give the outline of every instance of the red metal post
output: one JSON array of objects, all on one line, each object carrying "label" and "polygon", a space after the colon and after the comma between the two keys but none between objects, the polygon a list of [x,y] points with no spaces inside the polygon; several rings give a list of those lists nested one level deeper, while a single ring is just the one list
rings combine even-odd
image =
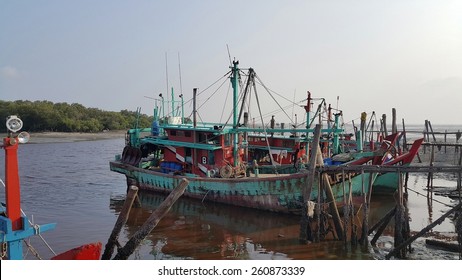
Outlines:
[{"label": "red metal post", "polygon": [[5,193],[6,199],[6,209],[7,217],[12,221],[12,230],[18,230],[23,228],[21,217],[20,196],[20,187],[19,178],[18,159],[17,155],[18,143],[18,138],[4,138],[5,160],[5,181],[6,189]]}]

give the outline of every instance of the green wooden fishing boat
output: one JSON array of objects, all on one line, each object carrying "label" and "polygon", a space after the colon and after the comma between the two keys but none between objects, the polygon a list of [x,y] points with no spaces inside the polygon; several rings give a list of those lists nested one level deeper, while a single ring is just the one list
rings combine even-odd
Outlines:
[{"label": "green wooden fishing boat", "polygon": [[[197,91],[193,90],[193,124],[185,124],[183,118],[159,124],[159,109],[155,106],[153,126],[149,128],[135,128],[128,130],[124,151],[110,162],[110,170],[126,176],[128,185],[136,185],[142,190],[169,193],[178,185],[183,178],[187,178],[189,182],[184,196],[202,200],[283,213],[299,213],[304,203],[303,193],[308,181],[308,168],[299,168],[283,173],[264,174],[263,169],[251,155],[255,148],[250,145],[249,136],[257,135],[262,139],[266,139],[268,150],[276,150],[286,158],[295,158],[290,154],[305,155],[305,163],[308,158],[310,148],[300,149],[312,145],[314,129],[309,128],[316,117],[310,118],[310,95],[305,108],[307,117],[306,127],[289,129],[270,127],[250,127],[242,105],[239,111],[239,81],[241,77],[241,71],[238,67],[238,62],[234,61],[229,76],[233,90],[233,125],[219,124],[197,126],[195,101]],[[339,204],[345,201],[346,197],[353,198],[361,197],[369,191],[370,182],[380,179],[386,190],[397,175],[366,174],[349,174],[343,178],[331,175],[329,181],[334,197]],[[391,153],[392,141],[386,139],[378,151],[352,153],[350,160],[341,163],[330,160],[331,164],[409,164],[416,154],[408,153],[399,156],[395,153]],[[345,131],[338,126],[338,114],[334,122],[320,131],[328,136],[323,145],[334,155],[341,153],[340,147],[341,137]],[[247,90],[255,86],[255,73],[251,67],[244,76],[248,78],[240,101],[244,104]],[[324,192],[319,193],[319,178],[315,177],[310,200],[326,199]],[[270,147],[268,139],[276,134],[284,135],[278,145]],[[413,153],[421,145],[417,143],[412,149]],[[301,163],[297,158],[294,162]],[[397,135],[392,135],[395,141]],[[272,155],[270,161],[274,162]]]}]

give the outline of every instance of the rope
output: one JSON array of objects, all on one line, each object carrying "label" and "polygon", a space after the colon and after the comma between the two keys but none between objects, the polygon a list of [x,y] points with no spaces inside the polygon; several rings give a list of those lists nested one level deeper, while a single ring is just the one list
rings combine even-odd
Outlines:
[{"label": "rope", "polygon": [[[283,110],[281,106],[274,97],[269,90],[263,83],[260,79],[258,75],[255,72],[255,75],[257,79],[260,83],[266,90],[270,95],[271,97],[281,109],[288,118],[290,120],[293,122],[293,121],[289,115]],[[289,99],[283,98],[287,100]],[[291,101],[289,100],[289,102],[293,102]],[[256,90],[255,91],[256,93]],[[261,115],[261,112],[260,113]]]},{"label": "rope", "polygon": [[2,231],[0,231],[0,232],[3,236],[3,238],[1,246],[0,259],[3,260],[6,256],[7,252],[7,248],[6,233]]},{"label": "rope", "polygon": [[[440,201],[433,198],[430,199],[433,201],[439,203],[447,207],[453,207],[453,206]],[[408,189],[410,188],[407,189],[417,194],[422,196],[426,196],[426,195],[412,189]]]},{"label": "rope", "polygon": [[28,249],[28,251],[27,251],[25,256],[27,256],[27,253],[30,251],[37,259],[42,260],[42,259],[35,248],[30,244],[30,242],[25,239],[23,240],[26,245],[26,246]]},{"label": "rope", "polygon": [[[48,248],[54,255],[58,255],[56,253],[47,242],[41,234],[39,230],[37,235],[40,237],[40,238]],[[39,225],[34,224],[28,217],[25,212],[21,209],[21,212],[24,217],[26,217],[28,222],[29,222],[30,226],[34,227],[34,229],[37,229],[37,226],[39,228]],[[6,187],[6,186],[3,180],[1,178],[0,181],[2,184],[5,189]]]}]

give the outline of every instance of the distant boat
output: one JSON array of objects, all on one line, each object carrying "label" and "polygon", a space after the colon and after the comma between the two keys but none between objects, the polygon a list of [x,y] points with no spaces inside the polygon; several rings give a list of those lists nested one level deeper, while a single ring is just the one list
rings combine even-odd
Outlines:
[{"label": "distant boat", "polygon": [[[310,129],[310,124],[316,117],[310,118],[310,94],[306,107],[307,122],[305,128],[275,128],[273,119],[270,127],[249,127],[247,112],[243,112],[244,102],[250,88],[255,87],[255,72],[251,67],[245,75],[247,81],[241,99],[241,106],[239,111],[239,80],[242,72],[238,67],[238,62],[234,61],[229,76],[233,90],[233,123],[231,127],[224,124],[196,125],[196,105],[193,109],[194,120],[192,124],[185,124],[176,117],[171,118],[169,123],[165,117],[159,125],[158,108],[154,108],[154,120],[151,128],[134,128],[127,131],[126,144],[121,155],[116,155],[116,159],[110,162],[110,170],[126,175],[127,185],[136,185],[142,190],[168,193],[186,177],[189,183],[184,195],[197,199],[276,212],[300,214],[304,201],[303,194],[308,182],[308,173],[306,167],[310,149],[302,149],[312,144],[314,129]],[[338,117],[336,113],[334,122],[329,118],[329,125],[320,131],[329,136],[321,143],[330,157],[324,161],[328,164],[409,164],[413,159],[421,144],[417,140],[410,152],[400,155],[391,149],[398,135],[392,135],[381,142],[381,148],[375,151],[350,153],[347,160],[340,162],[334,159],[341,154],[340,143],[344,130],[339,128]],[[377,178],[377,174],[366,173],[364,174],[348,174],[347,178],[331,178],[330,182],[334,198],[340,204],[346,196],[358,197],[369,191],[369,181],[374,182]],[[392,185],[398,174],[379,176],[384,191],[396,191],[397,185]],[[270,166],[258,165],[258,149],[269,155]],[[319,180],[315,178],[315,185],[308,200],[317,200]],[[259,172],[267,168],[285,167],[288,172]],[[276,133],[279,140],[269,142]],[[279,163],[275,155],[280,157]],[[196,95],[194,90],[194,105]],[[257,145],[258,140],[263,144]],[[240,122],[243,115],[244,121]]]},{"label": "distant boat", "polygon": [[[23,259],[23,243],[32,236],[37,235],[55,228],[57,224],[47,224],[43,225],[33,224],[21,209],[19,172],[17,150],[20,143],[26,143],[29,139],[29,134],[25,132],[17,133],[22,127],[22,121],[16,116],[10,116],[7,120],[8,136],[4,138],[1,146],[5,151],[5,197],[6,203],[2,203],[0,211],[0,229],[1,251],[1,260],[19,260]],[[57,255],[52,258],[58,260],[95,260],[100,258],[102,245],[99,241],[94,243],[86,244]]]}]

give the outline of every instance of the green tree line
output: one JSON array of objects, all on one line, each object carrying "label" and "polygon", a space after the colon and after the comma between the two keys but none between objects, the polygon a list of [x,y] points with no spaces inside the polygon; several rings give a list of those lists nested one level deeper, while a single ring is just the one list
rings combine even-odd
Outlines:
[{"label": "green tree line", "polygon": [[150,127],[154,117],[131,111],[125,110],[118,112],[105,111],[95,108],[87,108],[80,104],[76,103],[69,104],[67,103],[55,103],[48,101],[25,101],[21,100],[13,101],[6,101],[0,100],[0,117],[5,121],[0,121],[0,132],[6,132],[6,118],[11,115],[17,115],[23,122],[23,130],[34,132],[48,131],[63,132],[99,132],[105,130],[123,130],[133,128],[137,122],[139,127]]}]

